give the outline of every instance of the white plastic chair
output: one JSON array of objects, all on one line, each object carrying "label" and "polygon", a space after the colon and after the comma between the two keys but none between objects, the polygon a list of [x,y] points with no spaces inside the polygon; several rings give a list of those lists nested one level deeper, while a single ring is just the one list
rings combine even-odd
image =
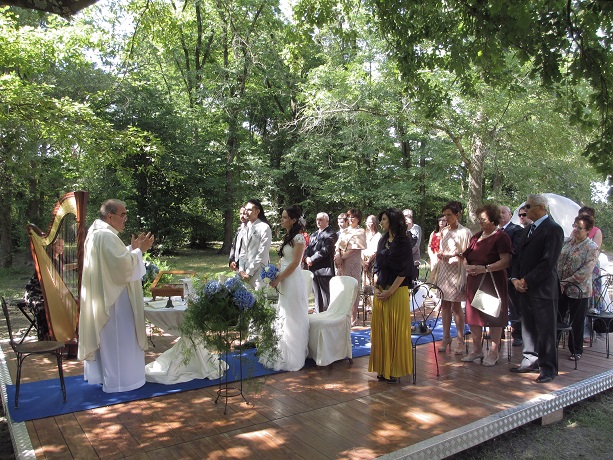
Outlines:
[{"label": "white plastic chair", "polygon": [[[312,293],[313,295],[313,282],[314,276],[312,272],[308,270],[301,270],[303,278],[305,283],[307,295],[308,308],[310,311],[311,307],[310,304],[310,298]],[[314,309],[314,313],[317,313],[317,309]]]},{"label": "white plastic chair", "polygon": [[335,276],[330,279],[330,303],[328,308],[325,312],[309,316],[310,327],[309,332],[309,357],[313,358],[318,366],[326,366],[336,361],[347,358],[352,362],[351,326],[352,316],[352,308],[358,292],[358,283],[355,278],[347,276]]}]

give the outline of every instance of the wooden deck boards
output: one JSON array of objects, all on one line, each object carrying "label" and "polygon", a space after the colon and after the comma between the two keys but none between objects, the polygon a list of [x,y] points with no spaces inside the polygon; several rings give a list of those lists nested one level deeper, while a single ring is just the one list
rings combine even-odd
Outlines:
[{"label": "wooden deck boards", "polygon": [[[239,398],[230,398],[225,416],[223,400],[215,405],[216,388],[207,388],[27,422],[26,427],[38,459],[226,459],[230,458],[269,459],[302,458],[311,460],[344,458],[359,459],[372,458],[401,449],[476,421],[612,369],[613,360],[594,350],[604,351],[604,342],[600,341],[584,353],[576,371],[565,350],[560,350],[560,375],[552,383],[541,385],[535,383],[536,374],[511,374],[508,369],[520,362],[521,350],[514,347],[511,363],[507,363],[506,352],[496,367],[487,368],[474,363],[463,363],[457,355],[438,354],[441,376],[437,379],[432,344],[419,345],[417,352],[418,366],[417,384],[413,386],[411,376],[403,377],[401,383],[395,385],[379,382],[372,373],[367,372],[369,357],[355,358],[353,365],[344,360],[326,368],[309,367],[301,371],[268,376],[257,393],[251,385],[245,386],[246,403]],[[25,363],[23,381],[56,378],[56,369],[50,360],[38,357]],[[155,347],[148,351],[146,360],[151,361],[172,343],[172,337],[154,337]],[[70,361],[65,364],[66,375],[82,374],[82,363]],[[11,376],[15,375],[14,354],[3,344]]]}]

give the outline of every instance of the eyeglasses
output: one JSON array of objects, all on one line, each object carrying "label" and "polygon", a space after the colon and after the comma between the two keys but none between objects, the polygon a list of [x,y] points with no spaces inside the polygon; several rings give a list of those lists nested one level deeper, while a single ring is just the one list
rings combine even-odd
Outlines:
[{"label": "eyeglasses", "polygon": [[572,227],[577,230],[586,230],[586,228],[584,227],[579,226],[576,224],[572,224]]},{"label": "eyeglasses", "polygon": [[478,220],[480,221],[478,222],[485,223],[489,222],[489,220],[485,218],[479,218]]},{"label": "eyeglasses", "polygon": [[127,219],[127,212],[124,212],[120,214],[115,213],[111,213],[109,214],[116,215],[117,215],[123,219]]},{"label": "eyeglasses", "polygon": [[526,217],[527,215],[527,213],[519,213],[518,216],[521,217]]}]

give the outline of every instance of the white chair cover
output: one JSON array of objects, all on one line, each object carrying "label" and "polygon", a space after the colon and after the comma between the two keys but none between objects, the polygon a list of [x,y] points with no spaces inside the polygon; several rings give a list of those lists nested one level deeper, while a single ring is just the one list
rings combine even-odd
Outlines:
[{"label": "white chair cover", "polygon": [[[303,278],[305,283],[307,295],[307,302],[313,292],[313,279],[314,277],[312,272],[308,270],[301,270]],[[313,313],[317,313],[317,309],[315,309]],[[310,309],[310,304],[308,305],[309,309]]]},{"label": "white chair cover", "polygon": [[347,276],[336,276],[330,279],[330,303],[328,308],[325,312],[314,315],[309,315],[309,357],[313,358],[318,366],[326,366],[335,361],[352,357],[351,330],[352,308],[358,292],[358,283],[355,278]]},{"label": "white chair cover", "polygon": [[414,290],[411,300],[410,307],[412,313],[416,310],[422,310],[424,302],[428,299],[432,301],[432,304],[438,307],[440,305],[441,299],[437,297],[437,290],[432,289],[432,286],[427,284],[423,284]]}]

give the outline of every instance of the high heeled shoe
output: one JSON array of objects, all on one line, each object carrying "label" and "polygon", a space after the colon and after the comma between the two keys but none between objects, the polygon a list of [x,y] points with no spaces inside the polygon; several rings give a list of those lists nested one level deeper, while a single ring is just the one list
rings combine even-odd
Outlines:
[{"label": "high heeled shoe", "polygon": [[494,354],[490,351],[485,359],[482,360],[482,365],[487,367],[491,367],[497,364],[497,363],[499,359],[499,353],[496,353],[494,358]]},{"label": "high heeled shoe", "polygon": [[479,353],[472,352],[467,355],[461,358],[462,363],[463,362],[471,362],[475,361],[480,358],[481,362],[483,362],[484,356],[483,352]]},{"label": "high heeled shoe", "polygon": [[457,343],[454,353],[454,354],[459,355],[463,355],[465,351],[465,344],[463,340],[462,341],[458,340]]},{"label": "high heeled shoe", "polygon": [[452,343],[452,339],[450,338],[448,339],[443,339],[440,346],[439,345],[438,352],[444,353],[445,351],[446,353],[448,346],[450,349],[450,347]]}]

